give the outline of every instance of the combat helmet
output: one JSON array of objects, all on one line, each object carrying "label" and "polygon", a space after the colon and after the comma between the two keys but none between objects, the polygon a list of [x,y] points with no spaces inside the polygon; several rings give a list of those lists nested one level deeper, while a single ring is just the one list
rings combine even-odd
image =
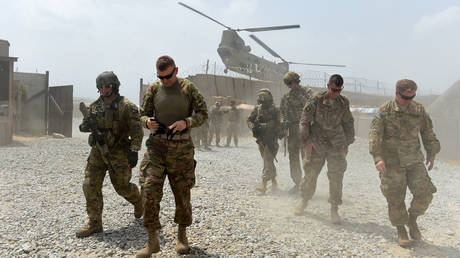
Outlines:
[{"label": "combat helmet", "polygon": [[273,97],[271,91],[267,88],[262,88],[264,89],[260,89],[257,94],[258,97],[257,102],[260,104],[269,104],[273,103]]},{"label": "combat helmet", "polygon": [[112,93],[118,93],[119,88],[120,84],[118,78],[113,71],[106,71],[102,73],[96,78],[96,85],[99,90],[103,85],[112,85]]},{"label": "combat helmet", "polygon": [[290,85],[293,82],[299,83],[300,81],[300,75],[295,72],[289,72],[284,75],[283,80],[286,85]]}]

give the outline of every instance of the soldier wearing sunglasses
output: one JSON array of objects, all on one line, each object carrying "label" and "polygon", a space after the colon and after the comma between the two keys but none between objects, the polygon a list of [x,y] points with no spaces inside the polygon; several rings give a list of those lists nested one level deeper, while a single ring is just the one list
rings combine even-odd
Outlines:
[{"label": "soldier wearing sunglasses", "polygon": [[[147,149],[141,164],[139,180],[145,209],[144,214],[144,224],[148,233],[148,240],[144,248],[137,252],[136,257],[150,257],[152,253],[160,252],[160,242],[158,236],[158,231],[161,226],[159,217],[160,203],[162,199],[164,182],[167,176],[174,196],[176,207],[174,220],[178,225],[176,252],[180,254],[189,253],[190,249],[185,229],[192,224],[191,189],[195,184],[195,173],[194,146],[190,134],[191,128],[200,126],[208,117],[207,107],[203,97],[193,83],[185,79],[176,77],[178,70],[173,59],[168,56],[162,56],[156,61],[157,76],[160,81],[154,83],[146,90],[141,111],[141,124],[152,132],[146,143]],[[160,124],[167,128],[160,131]]]},{"label": "soldier wearing sunglasses", "polygon": [[340,94],[343,88],[343,77],[337,74],[331,76],[327,85],[328,90],[318,94],[309,102],[305,106],[302,113],[300,125],[300,132],[302,143],[306,146],[304,162],[304,167],[305,175],[302,180],[300,188],[302,200],[295,210],[295,215],[301,215],[307,206],[308,202],[313,196],[316,189],[317,178],[327,160],[327,174],[329,181],[329,202],[331,205],[331,219],[332,223],[336,224],[340,223],[340,218],[338,214],[338,206],[342,204],[342,184],[343,178],[347,165],[346,156],[348,152],[348,146],[354,142],[354,120],[349,108],[349,100]]},{"label": "soldier wearing sunglasses", "polygon": [[[433,126],[430,117],[421,104],[413,100],[416,95],[417,85],[413,80],[403,79],[396,83],[395,98],[381,106],[378,112],[372,121],[369,136],[369,150],[374,159],[376,169],[379,171],[381,182],[380,188],[388,203],[389,218],[392,225],[397,228],[398,240],[399,245],[404,246],[411,244],[405,226],[409,227],[409,234],[413,240],[420,240],[422,236],[416,221],[419,216],[424,214],[432,200],[436,188],[431,181],[427,171],[431,170],[434,165],[435,156],[440,150],[440,144],[433,130]],[[413,198],[409,209],[406,209],[405,200],[407,187],[411,191]],[[426,153],[426,162],[424,165],[424,157],[420,145],[419,136],[420,134]]]}]

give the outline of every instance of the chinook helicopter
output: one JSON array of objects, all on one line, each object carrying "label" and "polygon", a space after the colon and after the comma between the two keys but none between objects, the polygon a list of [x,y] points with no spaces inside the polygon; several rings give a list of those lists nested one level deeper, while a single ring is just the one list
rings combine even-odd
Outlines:
[{"label": "chinook helicopter", "polygon": [[224,71],[225,73],[229,70],[261,80],[278,81],[289,71],[289,65],[292,64],[320,66],[345,67],[345,65],[325,64],[307,63],[291,62],[284,59],[253,34],[249,35],[249,36],[272,55],[277,58],[281,59],[282,62],[278,63],[270,61],[250,53],[251,49],[237,33],[241,31],[254,32],[300,28],[300,25],[290,25],[266,27],[249,28],[241,29],[234,29],[187,5],[181,2],[177,2],[182,6],[205,17],[226,28],[222,33],[222,37],[217,51],[223,62],[226,67]]}]

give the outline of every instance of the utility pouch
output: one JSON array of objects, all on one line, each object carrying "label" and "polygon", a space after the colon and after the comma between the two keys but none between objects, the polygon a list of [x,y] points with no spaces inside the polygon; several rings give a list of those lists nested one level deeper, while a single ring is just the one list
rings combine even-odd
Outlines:
[{"label": "utility pouch", "polygon": [[96,136],[95,138],[94,133],[91,133],[88,138],[88,142],[89,146],[93,147],[94,146],[96,145]]}]

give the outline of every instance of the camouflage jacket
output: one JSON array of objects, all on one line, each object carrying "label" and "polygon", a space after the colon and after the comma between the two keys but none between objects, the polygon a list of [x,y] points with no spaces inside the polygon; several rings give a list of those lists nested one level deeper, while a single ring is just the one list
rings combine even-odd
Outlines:
[{"label": "camouflage jacket", "polygon": [[310,101],[306,104],[303,110],[300,124],[301,126],[301,138],[304,144],[313,143],[318,151],[326,150],[332,148],[342,148],[354,142],[355,133],[354,132],[354,120],[349,108],[349,100],[340,94],[332,103],[327,96],[327,90],[318,94]]},{"label": "camouflage jacket", "polygon": [[252,130],[253,128],[258,127],[260,131],[260,135],[254,135],[256,138],[264,136],[268,137],[271,140],[276,141],[281,134],[280,115],[279,109],[273,105],[269,106],[268,108],[264,108],[259,103],[253,110],[247,120],[248,127]]},{"label": "camouflage jacket", "polygon": [[[208,117],[208,113],[206,104],[203,97],[199,92],[196,86],[191,82],[185,79],[178,78],[178,82],[183,92],[188,96],[189,104],[188,112],[188,116],[183,118],[187,124],[187,128],[197,127],[204,123],[204,122]],[[147,88],[144,96],[143,103],[141,109],[141,122],[144,127],[147,128],[147,124],[146,123],[149,117],[155,117],[155,110],[154,99],[155,95],[165,87],[161,82],[156,82]],[[174,104],[176,103],[171,103],[171,109],[174,109]]]},{"label": "camouflage jacket", "polygon": [[221,108],[220,107],[218,108],[215,106],[214,106],[211,111],[209,115],[210,120],[212,124],[219,125],[223,124],[222,123],[223,117],[223,112]]},{"label": "camouflage jacket", "polygon": [[440,144],[433,130],[431,118],[420,103],[413,101],[409,104],[406,111],[401,110],[395,101],[394,99],[382,105],[379,109],[371,124],[369,135],[369,150],[376,163],[382,160],[389,164],[397,164],[403,166],[410,165],[424,160],[420,146],[419,135],[420,133],[428,158],[433,158],[440,150]]},{"label": "camouflage jacket", "polygon": [[284,95],[281,100],[280,106],[281,120],[282,123],[286,123],[293,126],[297,127],[301,117],[302,111],[305,105],[312,97],[312,92],[310,88],[301,87],[299,88],[293,89],[286,93]]},{"label": "camouflage jacket", "polygon": [[[126,148],[130,145],[129,149],[135,151],[139,151],[141,147],[143,136],[143,131],[141,126],[138,107],[127,99],[119,95],[111,104],[110,106],[104,105],[102,98],[101,98],[90,104],[87,111],[96,114],[96,119],[99,130],[104,133],[104,139],[109,149],[116,148]],[[89,132],[88,121],[89,117],[85,117],[79,129],[84,132]]]}]

